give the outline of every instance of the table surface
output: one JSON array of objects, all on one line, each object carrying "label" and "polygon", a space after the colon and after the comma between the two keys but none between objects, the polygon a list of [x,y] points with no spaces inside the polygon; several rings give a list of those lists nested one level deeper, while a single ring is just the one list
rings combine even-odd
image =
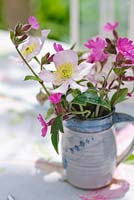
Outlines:
[{"label": "table surface", "polygon": [[[44,140],[40,136],[40,125],[37,121],[36,116],[40,113],[44,114],[44,111],[48,105],[48,103],[45,104],[43,109],[37,102],[35,96],[39,88],[37,84],[31,81],[26,83],[22,81],[28,72],[26,68],[13,63],[9,58],[11,55],[15,55],[14,49],[9,39],[9,34],[6,32],[0,31],[0,38],[3,38],[3,51],[0,49],[0,123],[0,194],[0,200],[5,200],[9,194],[12,194],[16,200],[22,200],[26,199],[33,200],[42,200],[46,199],[51,200],[77,200],[81,199],[90,200],[97,200],[97,197],[91,198],[92,194],[90,191],[81,190],[73,187],[64,180],[61,174],[62,170],[57,171],[57,167],[52,162],[61,162],[61,157],[56,154],[50,144],[50,139],[48,135]],[[119,177],[130,183],[130,189],[121,200],[134,200],[134,181],[132,178],[134,175],[133,165],[123,164],[118,168],[119,173]],[[134,101],[132,100],[124,103],[118,106],[117,110],[134,115]],[[44,46],[44,51],[48,50],[52,51],[52,41],[47,40]],[[48,160],[52,163],[47,163]],[[64,46],[68,48],[68,45]]]}]

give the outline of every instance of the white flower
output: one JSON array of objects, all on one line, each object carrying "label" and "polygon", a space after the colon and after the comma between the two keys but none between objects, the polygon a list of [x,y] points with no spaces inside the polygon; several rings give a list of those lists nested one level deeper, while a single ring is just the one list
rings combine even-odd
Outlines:
[{"label": "white flower", "polygon": [[39,54],[45,41],[45,40],[47,37],[50,31],[51,30],[42,30],[41,33],[41,37],[35,37],[29,36],[28,40],[23,44],[20,50],[21,53],[27,62],[31,61],[31,59]]},{"label": "white flower", "polygon": [[73,89],[78,89],[82,92],[86,91],[87,87],[81,84],[78,84],[77,81],[79,81],[83,79],[89,72],[90,70],[87,64],[85,63],[80,63],[82,64],[78,65],[78,57],[76,52],[72,50],[65,50],[59,52],[54,55],[53,60],[54,63],[56,68],[56,71],[54,72],[53,73],[47,70],[42,70],[39,74],[40,78],[45,82],[50,82],[56,86],[58,86],[55,90],[56,92],[60,92],[65,94],[69,87]]}]

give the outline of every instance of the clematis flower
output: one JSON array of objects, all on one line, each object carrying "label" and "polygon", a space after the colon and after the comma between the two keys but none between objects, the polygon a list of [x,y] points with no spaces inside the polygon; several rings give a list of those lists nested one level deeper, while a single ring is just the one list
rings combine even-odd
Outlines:
[{"label": "clematis flower", "polygon": [[39,54],[45,41],[45,38],[46,40],[48,33],[49,35],[50,30],[44,30],[41,32],[41,36],[40,38],[38,37],[29,37],[27,41],[23,44],[20,50],[23,56],[28,63],[31,59]]},{"label": "clematis flower", "polygon": [[118,27],[119,23],[117,21],[114,23],[113,24],[108,22],[109,23],[106,23],[105,27],[104,25],[104,30],[107,32],[113,31],[114,30]]},{"label": "clematis flower", "polygon": [[47,133],[48,125],[47,123],[43,118],[41,114],[39,114],[37,118],[41,124],[43,128],[42,127],[41,133],[42,131],[42,135],[40,136],[45,137]]},{"label": "clematis flower", "polygon": [[61,102],[62,93],[53,93],[52,95],[47,98],[52,102],[50,103],[57,104]]},{"label": "clematis flower", "polygon": [[28,23],[30,24],[33,29],[37,30],[41,27],[40,26],[37,20],[34,16],[30,16],[28,19]]},{"label": "clematis flower", "polygon": [[79,84],[76,82],[84,78],[85,76],[89,71],[89,69],[86,63],[80,63],[82,64],[78,65],[78,56],[76,52],[72,50],[63,50],[65,51],[61,51],[55,54],[53,58],[53,61],[55,65],[56,71],[53,73],[47,70],[43,70],[39,73],[39,77],[45,82],[50,82],[56,86],[58,87],[53,91],[58,92],[65,94],[68,88],[69,87],[73,89],[79,88],[78,89],[83,92],[87,89],[87,87]]},{"label": "clematis flower", "polygon": [[92,63],[99,61],[100,61],[102,62],[106,60],[108,56],[104,51],[106,46],[106,42],[105,40],[98,37],[94,40],[92,39],[87,41],[87,43],[85,45],[87,48],[92,50],[91,53],[88,58],[87,62]]},{"label": "clematis flower", "polygon": [[[106,78],[109,71],[110,71],[111,67],[111,63],[113,63],[116,57],[116,55],[112,55],[114,54],[110,55],[109,56],[106,62],[105,61],[105,65],[104,63],[102,66],[100,62],[96,62],[91,68],[89,74],[87,75],[87,79],[95,85],[97,84],[101,86],[100,84],[103,84],[104,80],[104,78]],[[110,74],[108,79],[107,82],[108,85],[114,80],[117,78],[117,75],[112,71]]]},{"label": "clematis flower", "polygon": [[53,46],[56,52],[63,51],[64,50],[61,44],[54,43]]},{"label": "clematis flower", "polygon": [[127,38],[119,38],[117,41],[117,48],[119,52],[123,55],[124,55],[125,58],[130,60],[133,61],[134,61],[134,45],[133,41],[132,41]]}]

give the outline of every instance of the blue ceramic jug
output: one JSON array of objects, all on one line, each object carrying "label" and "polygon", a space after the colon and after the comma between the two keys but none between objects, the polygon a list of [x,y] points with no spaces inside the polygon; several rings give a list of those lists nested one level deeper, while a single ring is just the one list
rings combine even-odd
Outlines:
[{"label": "blue ceramic jug", "polygon": [[134,122],[134,118],[129,115],[121,113],[117,113],[113,111],[113,112],[103,117],[92,119],[82,120],[78,118],[71,118],[65,122],[65,126],[64,133],[62,137],[62,158],[67,180],[68,182],[77,187],[85,189],[95,189],[103,187],[111,183],[114,171],[117,165],[118,165],[124,160],[128,157],[134,148],[134,139],[125,151],[121,155],[117,156],[117,151],[115,134],[114,125],[116,123],[129,121]]}]

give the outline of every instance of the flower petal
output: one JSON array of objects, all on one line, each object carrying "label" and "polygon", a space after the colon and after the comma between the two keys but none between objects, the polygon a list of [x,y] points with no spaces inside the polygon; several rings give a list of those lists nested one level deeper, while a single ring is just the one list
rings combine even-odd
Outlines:
[{"label": "flower petal", "polygon": [[44,43],[47,37],[50,32],[50,29],[45,29],[41,31],[41,47],[40,48],[42,49]]},{"label": "flower petal", "polygon": [[43,70],[39,73],[39,77],[45,82],[48,83],[52,82],[51,83],[54,81],[54,77],[53,73],[49,71],[44,69],[45,70]]},{"label": "flower petal", "polygon": [[56,66],[62,65],[62,64],[66,63],[70,63],[74,65],[74,66],[77,65],[78,61],[78,57],[76,52],[72,50],[63,50],[65,51],[61,51],[55,54],[53,58],[53,60]]},{"label": "flower petal", "polygon": [[71,80],[69,81],[70,87],[70,88],[74,89],[78,89],[82,92],[84,92],[88,89],[87,88],[86,86],[82,86],[78,84],[73,80]]},{"label": "flower petal", "polygon": [[41,27],[40,26],[37,20],[34,16],[30,16],[28,19],[28,23],[30,24],[33,29],[37,30]]},{"label": "flower petal", "polygon": [[47,133],[48,126],[44,126],[41,130],[42,134],[40,135],[43,137],[45,137]]},{"label": "flower petal", "polygon": [[60,92],[58,93],[66,94],[67,90],[68,90],[69,82],[70,81],[65,81],[62,85],[52,91],[57,93]]},{"label": "flower petal", "polygon": [[39,54],[40,50],[41,46],[40,48],[41,43],[39,38],[35,37],[29,37],[27,41],[22,45],[20,50],[25,59],[29,62],[31,59]]},{"label": "flower petal", "polygon": [[90,71],[92,64],[84,62],[82,63],[78,66],[75,67],[75,71],[72,76],[72,79],[76,81],[78,81],[84,78]]},{"label": "flower petal", "polygon": [[51,103],[56,104],[60,103],[61,101],[62,93],[52,93],[54,94],[50,94],[52,95],[47,98],[49,99]]}]

